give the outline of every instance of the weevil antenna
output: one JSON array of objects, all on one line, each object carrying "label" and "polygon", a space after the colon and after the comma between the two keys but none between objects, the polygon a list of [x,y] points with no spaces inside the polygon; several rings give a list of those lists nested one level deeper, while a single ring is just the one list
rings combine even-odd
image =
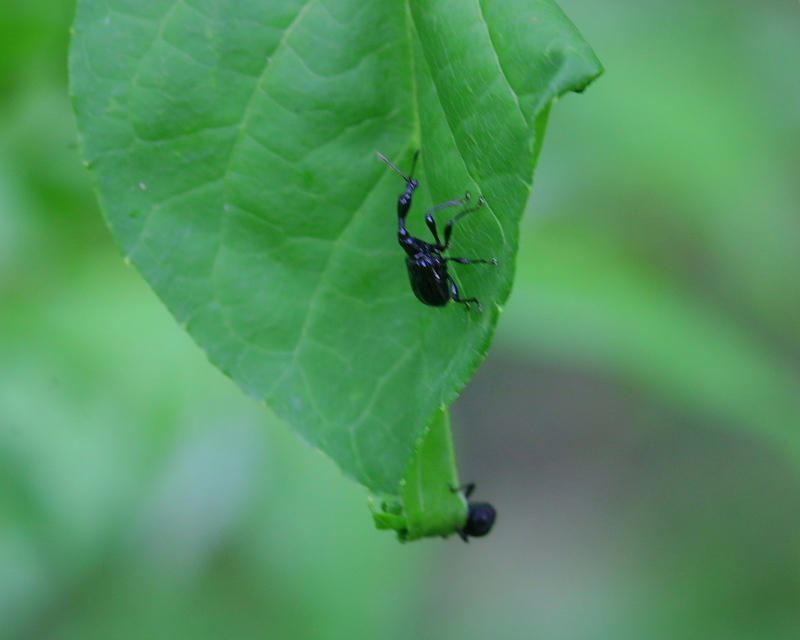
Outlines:
[{"label": "weevil antenna", "polygon": [[404,180],[408,183],[412,182],[416,164],[421,150],[417,150],[413,158],[411,170],[408,176],[407,176],[397,167],[387,159],[384,155],[379,152],[377,154],[380,160],[384,162],[392,168],[403,177]]}]

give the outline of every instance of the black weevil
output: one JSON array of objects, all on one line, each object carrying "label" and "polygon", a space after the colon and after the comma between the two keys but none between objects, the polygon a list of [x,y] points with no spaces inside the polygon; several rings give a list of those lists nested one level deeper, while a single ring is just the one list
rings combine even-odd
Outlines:
[{"label": "black weevil", "polygon": [[[491,530],[494,524],[496,517],[496,509],[489,503],[480,503],[468,501],[468,514],[467,519],[462,529],[458,530],[457,532],[464,542],[468,542],[468,536],[479,537],[487,535]],[[471,483],[465,487],[464,492],[465,497],[469,498],[475,487],[475,483]]]},{"label": "black weevil", "polygon": [[471,199],[468,191],[462,200],[452,200],[436,206],[429,210],[426,215],[426,223],[436,242],[432,244],[412,236],[407,230],[405,220],[411,206],[414,192],[419,186],[418,180],[412,178],[419,154],[419,149],[415,154],[410,174],[407,176],[379,152],[378,157],[401,175],[406,182],[406,190],[398,197],[398,241],[407,254],[406,263],[413,292],[420,301],[429,306],[443,306],[452,299],[469,307],[471,302],[477,303],[479,311],[482,307],[476,298],[461,299],[456,283],[448,271],[447,260],[463,264],[483,263],[488,264],[497,264],[497,260],[470,259],[458,257],[445,257],[441,254],[450,247],[450,240],[454,224],[462,217],[484,206],[484,201],[481,197],[476,206],[463,210],[447,223],[444,233],[444,243],[441,242],[433,214],[445,208],[465,204]]}]

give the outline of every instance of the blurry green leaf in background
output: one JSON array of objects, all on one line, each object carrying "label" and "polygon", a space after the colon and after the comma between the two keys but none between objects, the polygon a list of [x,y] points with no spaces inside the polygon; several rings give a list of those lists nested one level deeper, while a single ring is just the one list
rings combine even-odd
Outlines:
[{"label": "blurry green leaf in background", "polygon": [[498,345],[454,409],[454,431],[465,463],[460,475],[496,505],[502,516],[490,537],[467,545],[438,539],[404,547],[373,529],[363,492],[215,373],[122,258],[105,231],[75,150],[63,67],[71,5],[16,3],[0,13],[0,392],[0,638],[442,638],[795,640],[800,629],[800,499],[793,389],[798,387],[800,212],[800,5],[792,0],[717,3],[668,0],[650,3],[566,1],[561,5],[603,59],[608,73],[584,96],[567,96],[553,111],[521,247],[519,280],[499,326]]}]

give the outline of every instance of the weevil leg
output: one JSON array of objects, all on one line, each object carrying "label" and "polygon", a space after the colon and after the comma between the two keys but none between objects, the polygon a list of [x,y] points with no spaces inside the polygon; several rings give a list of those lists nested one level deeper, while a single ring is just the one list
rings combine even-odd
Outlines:
[{"label": "weevil leg", "polygon": [[476,486],[474,482],[472,482],[460,487],[456,487],[450,486],[450,490],[454,493],[463,492],[465,498],[469,498],[473,492]]},{"label": "weevil leg", "polygon": [[451,298],[455,301],[464,304],[469,311],[470,307],[470,303],[473,302],[477,305],[479,313],[482,309],[482,304],[475,298],[464,299],[460,298],[458,289],[454,279],[448,274],[448,278],[450,283],[451,291]]},{"label": "weevil leg", "polygon": [[498,261],[495,259],[488,260],[482,259],[471,259],[460,257],[446,257],[445,260],[452,261],[462,264],[488,264],[497,265]]},{"label": "weevil leg", "polygon": [[[485,200],[481,197],[476,205],[476,206],[464,210],[457,215],[448,222],[445,228],[444,237],[445,241],[443,249],[447,249],[450,245],[450,239],[453,227],[455,223],[468,214],[478,210],[485,204]],[[465,196],[465,200],[469,200],[469,192],[467,192]]]},{"label": "weevil leg", "polygon": [[444,245],[442,245],[438,232],[436,223],[433,214],[443,209],[453,206],[457,206],[466,204],[470,198],[469,192],[466,192],[464,198],[460,200],[454,200],[443,203],[432,208],[426,214],[426,224],[433,235],[438,249],[441,251],[445,249],[447,245],[447,238]]}]

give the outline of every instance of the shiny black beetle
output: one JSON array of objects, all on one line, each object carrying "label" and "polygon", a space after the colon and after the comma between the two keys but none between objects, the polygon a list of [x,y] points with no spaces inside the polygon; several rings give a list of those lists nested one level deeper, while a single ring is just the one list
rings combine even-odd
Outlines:
[{"label": "shiny black beetle", "polygon": [[[480,503],[468,501],[468,515],[464,527],[457,532],[464,542],[469,542],[468,537],[479,537],[487,535],[491,530],[494,524],[496,517],[496,509],[489,503]],[[475,483],[471,483],[465,487],[464,494],[468,499],[475,487]]]},{"label": "shiny black beetle", "polygon": [[483,206],[484,201],[481,197],[476,206],[462,211],[447,223],[444,233],[444,244],[441,242],[433,214],[445,208],[466,204],[470,199],[470,193],[466,193],[464,199],[445,202],[430,209],[426,215],[426,223],[436,242],[432,244],[412,236],[407,230],[405,220],[411,206],[414,192],[420,183],[412,177],[420,151],[416,151],[410,174],[406,176],[382,154],[378,153],[378,157],[401,175],[406,182],[406,190],[398,197],[398,241],[407,254],[406,263],[413,292],[420,301],[429,306],[445,306],[451,299],[470,307],[471,302],[477,303],[479,311],[482,307],[476,298],[461,299],[456,283],[448,271],[447,260],[463,264],[483,263],[488,264],[497,264],[497,260],[470,259],[458,257],[445,257],[441,254],[449,248],[453,226],[459,219]]}]

